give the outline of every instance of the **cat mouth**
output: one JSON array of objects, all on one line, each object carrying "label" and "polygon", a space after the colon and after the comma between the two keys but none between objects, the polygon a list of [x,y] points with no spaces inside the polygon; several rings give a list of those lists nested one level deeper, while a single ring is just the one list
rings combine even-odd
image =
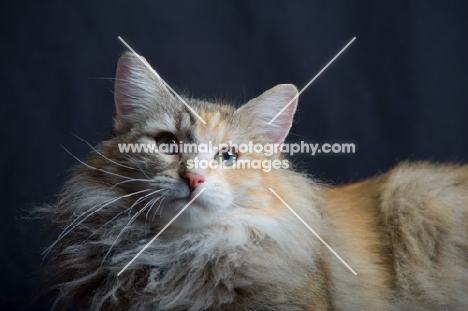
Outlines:
[{"label": "cat mouth", "polygon": [[[189,192],[188,195],[186,195],[174,198],[174,201],[183,202],[188,202],[192,200],[200,194],[201,197],[203,195],[199,193],[204,189],[202,187],[198,187],[192,191]],[[192,202],[192,204],[197,202],[198,200],[199,202],[199,197]]]},{"label": "cat mouth", "polygon": [[[209,224],[213,214],[213,208],[207,200],[207,198],[202,199],[203,194],[199,193],[203,190],[200,188],[190,192],[191,193],[187,196],[172,199],[172,207],[173,205],[172,211],[165,215],[166,218],[171,219],[176,215],[182,210],[184,210],[182,214],[179,215],[173,224],[179,227],[200,227]],[[197,197],[195,196],[200,195]]]},{"label": "cat mouth", "polygon": [[[205,188],[201,187],[198,187],[196,188],[192,191],[191,192],[189,197],[191,201],[193,199],[201,193]],[[195,200],[196,201],[198,198]]]},{"label": "cat mouth", "polygon": [[[197,197],[200,193],[203,190],[200,188],[196,188],[195,190],[191,191],[189,195],[181,198],[177,198],[173,201],[185,205],[190,203],[190,206],[205,207],[206,207],[200,197]],[[201,196],[203,195],[202,193]]]}]

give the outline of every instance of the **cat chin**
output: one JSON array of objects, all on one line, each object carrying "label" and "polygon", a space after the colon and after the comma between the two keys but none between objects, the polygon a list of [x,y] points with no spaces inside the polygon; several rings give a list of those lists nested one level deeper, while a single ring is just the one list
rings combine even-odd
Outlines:
[{"label": "cat chin", "polygon": [[204,215],[191,213],[187,213],[183,218],[182,216],[178,223],[174,222],[175,226],[182,228],[197,228],[210,227],[214,223],[217,218],[213,215],[206,214]]},{"label": "cat chin", "polygon": [[[183,228],[199,228],[212,225],[220,215],[220,210],[215,207],[215,206],[207,204],[207,202],[199,201],[196,200],[189,205],[174,221],[171,225],[172,226]],[[166,223],[172,220],[183,207],[193,198],[187,198],[185,199],[178,199],[169,204],[165,208],[165,212],[162,213],[161,218]]]}]

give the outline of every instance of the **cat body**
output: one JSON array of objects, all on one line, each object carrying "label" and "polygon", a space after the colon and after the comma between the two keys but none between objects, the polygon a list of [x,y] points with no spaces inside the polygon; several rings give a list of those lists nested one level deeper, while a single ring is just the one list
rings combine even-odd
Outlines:
[{"label": "cat body", "polygon": [[[253,168],[188,168],[187,162],[196,158],[209,160],[230,156],[251,161],[284,160],[279,152],[269,156],[253,152],[228,151],[123,154],[116,146],[127,143],[180,142],[223,144],[231,140],[237,143],[281,144],[288,133],[296,107],[297,89],[290,85],[277,86],[239,108],[190,99],[184,99],[196,114],[181,102],[147,66],[147,62],[131,54],[124,54],[119,61],[115,87],[116,105],[113,135],[95,148],[63,188],[58,204],[37,209],[61,233],[47,251],[50,258],[51,282],[57,295],[57,304],[71,302],[90,309],[158,310],[468,310],[468,166],[451,164],[403,163],[386,174],[354,184],[336,187],[321,184],[291,169],[274,169],[267,172]],[[288,205],[357,272],[355,276],[283,203]],[[126,269],[122,270],[151,239],[188,204],[193,201]],[[272,124],[267,123],[291,101]]]}]

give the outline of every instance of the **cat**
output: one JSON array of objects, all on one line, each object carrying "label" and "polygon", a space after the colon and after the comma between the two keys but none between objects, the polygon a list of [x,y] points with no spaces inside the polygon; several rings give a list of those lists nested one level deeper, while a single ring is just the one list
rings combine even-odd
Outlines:
[{"label": "cat", "polygon": [[[386,173],[360,182],[341,186],[325,185],[290,167],[268,171],[252,168],[236,169],[229,166],[231,160],[285,160],[280,151],[268,156],[262,153],[214,150],[206,153],[162,152],[123,153],[116,146],[128,143],[171,145],[181,142],[222,144],[231,141],[235,143],[281,144],[289,133],[297,105],[297,88],[289,84],[278,85],[236,109],[231,105],[184,98],[185,103],[163,83],[145,60],[132,53],[124,53],[118,61],[115,83],[115,106],[112,136],[94,148],[86,160],[77,166],[63,188],[57,204],[44,206],[36,210],[60,234],[46,251],[48,262],[46,273],[56,298],[55,306],[100,310],[427,310],[468,310],[468,165],[438,164],[426,162],[402,163]],[[225,167],[212,169],[189,168],[187,162],[197,157],[209,160],[222,158]],[[353,274],[285,205],[279,198],[289,205],[357,274]],[[185,207],[186,209],[122,272],[122,268]]]}]

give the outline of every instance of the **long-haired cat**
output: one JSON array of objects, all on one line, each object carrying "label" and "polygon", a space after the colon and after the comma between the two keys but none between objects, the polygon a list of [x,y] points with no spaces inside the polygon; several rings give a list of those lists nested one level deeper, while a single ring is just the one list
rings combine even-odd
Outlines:
[{"label": "long-haired cat", "polygon": [[[262,153],[236,150],[203,152],[120,152],[118,145],[132,143],[172,145],[182,142],[200,144],[212,142],[213,146],[225,143],[281,144],[289,132],[297,103],[296,99],[269,125],[270,120],[298,94],[293,85],[278,85],[237,109],[229,105],[184,98],[190,109],[162,83],[145,61],[128,52],[119,59],[116,76],[113,135],[93,149],[86,161],[77,166],[71,178],[62,189],[58,204],[37,209],[57,231],[58,237],[46,251],[49,261],[47,274],[58,305],[97,310],[447,310],[468,310],[468,167],[454,164],[403,163],[386,174],[357,183],[338,187],[323,185],[290,168],[281,167],[267,172],[261,169],[231,167],[232,160],[284,160],[279,151],[269,156]],[[357,272],[356,276],[291,212],[269,188],[285,202]],[[171,219],[198,194],[192,204],[118,276],[118,274]],[[208,160],[221,158],[226,166],[214,168],[189,167],[188,162],[196,158]]]}]

